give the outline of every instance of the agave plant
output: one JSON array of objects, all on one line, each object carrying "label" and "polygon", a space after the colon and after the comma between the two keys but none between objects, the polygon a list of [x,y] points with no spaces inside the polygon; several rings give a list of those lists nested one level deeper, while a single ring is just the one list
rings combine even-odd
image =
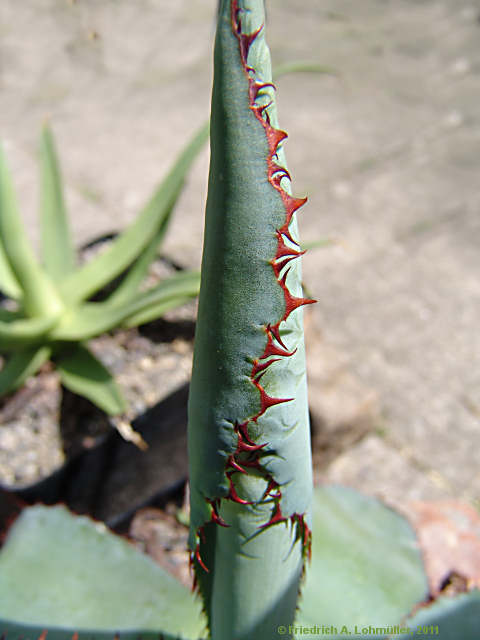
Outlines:
[{"label": "agave plant", "polygon": [[[0,396],[17,389],[50,358],[54,361],[64,386],[92,401],[108,414],[122,413],[126,408],[124,397],[112,375],[88,348],[88,340],[119,326],[131,327],[151,320],[198,295],[199,273],[192,271],[179,272],[146,290],[140,288],[165,234],[171,214],[183,186],[188,170],[208,136],[208,127],[204,126],[194,136],[177,159],[169,173],[132,225],[114,240],[107,250],[83,266],[77,266],[65,205],[59,167],[52,134],[48,127],[44,128],[41,139],[41,249],[43,264],[39,263],[28,241],[19,214],[12,182],[3,153],[0,148],[0,291],[11,303],[0,307],[0,353],[4,354],[5,363],[0,373]],[[103,302],[93,302],[88,300],[124,272],[127,274]]]},{"label": "agave plant", "polygon": [[290,196],[289,179],[281,143],[287,135],[278,129],[269,54],[264,38],[262,2],[224,2],[221,9],[215,49],[215,76],[212,99],[210,172],[201,287],[189,408],[189,446],[190,454],[192,562],[213,638],[266,638],[276,626],[293,621],[304,563],[310,549],[310,508],[312,483],[301,306],[313,302],[302,296],[299,264],[300,250],[294,213],[305,201]]},{"label": "agave plant", "polygon": [[446,640],[476,640],[480,610],[480,593],[476,591],[420,608],[411,618],[412,609],[427,600],[427,582],[412,529],[404,519],[375,500],[341,488],[321,488],[312,494],[301,307],[311,302],[303,297],[300,283],[299,248],[295,213],[303,201],[292,197],[281,143],[285,135],[277,126],[268,50],[264,38],[264,0],[222,0],[218,18],[211,128],[211,162],[198,323],[189,411],[189,445],[191,500],[190,549],[197,599],[142,555],[92,521],[71,516],[63,507],[34,507],[23,512],[12,529],[0,557],[0,630],[5,640],[173,639],[269,640],[307,635],[320,638],[393,638],[403,634]]}]

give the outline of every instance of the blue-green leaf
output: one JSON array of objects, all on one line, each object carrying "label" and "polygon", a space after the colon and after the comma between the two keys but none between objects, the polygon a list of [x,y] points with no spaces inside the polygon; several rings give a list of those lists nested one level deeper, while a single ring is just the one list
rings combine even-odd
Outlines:
[{"label": "blue-green leaf", "polygon": [[412,617],[407,619],[401,626],[408,628],[411,635],[415,634],[415,637],[420,637],[424,640],[478,640],[480,627],[480,592],[478,589],[469,593],[461,594],[451,597],[441,597],[429,606],[423,607]]},{"label": "blue-green leaf", "polygon": [[[428,595],[428,585],[414,531],[404,518],[375,499],[342,487],[319,487],[314,493],[314,530],[311,566],[307,568],[306,583],[303,589],[297,624],[310,627],[321,622],[328,631],[317,635],[321,638],[385,638],[388,632],[370,634],[362,629],[388,628],[401,622],[417,603],[422,602]],[[340,631],[346,626],[349,633]]]},{"label": "blue-green leaf", "polygon": [[211,155],[199,305],[189,409],[189,434],[191,505],[190,548],[200,592],[204,599],[212,639],[263,640],[278,638],[277,626],[293,622],[304,560],[310,537],[308,525],[312,483],[301,304],[311,302],[303,298],[299,262],[300,253],[294,213],[304,201],[291,198],[281,141],[287,136],[278,129],[269,52],[265,39],[263,0],[222,0],[215,44],[211,128]]},{"label": "blue-green leaf", "polygon": [[21,634],[25,640],[37,640],[42,632],[48,631],[47,640],[71,640],[77,631],[79,640],[114,640],[114,635],[122,640],[175,639],[196,640],[201,634],[203,626],[199,603],[195,602],[188,590],[147,557],[141,554],[125,541],[111,534],[104,525],[85,518],[72,516],[64,507],[37,506],[25,510],[13,526],[0,555],[0,633],[6,633],[6,640],[19,640]]}]

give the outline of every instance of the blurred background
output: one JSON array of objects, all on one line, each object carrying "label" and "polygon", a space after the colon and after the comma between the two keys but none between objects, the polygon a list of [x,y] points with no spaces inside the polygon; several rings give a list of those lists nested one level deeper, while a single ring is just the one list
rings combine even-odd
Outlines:
[{"label": "blurred background", "polygon": [[[399,505],[413,499],[457,498],[480,505],[480,256],[479,180],[480,134],[480,4],[466,0],[273,0],[269,3],[268,34],[274,65],[306,60],[324,65],[328,74],[294,74],[277,81],[280,124],[290,135],[286,150],[296,195],[309,195],[300,220],[302,242],[315,245],[304,258],[304,284],[319,303],[305,312],[317,479],[345,483]],[[41,125],[48,119],[56,135],[75,241],[79,245],[103,233],[122,228],[133,219],[188,138],[208,116],[215,0],[21,0],[0,0],[0,130],[29,232],[35,240],[38,203],[37,144]],[[166,254],[185,266],[199,267],[208,160],[206,148],[191,174],[173,220],[165,246]]]}]

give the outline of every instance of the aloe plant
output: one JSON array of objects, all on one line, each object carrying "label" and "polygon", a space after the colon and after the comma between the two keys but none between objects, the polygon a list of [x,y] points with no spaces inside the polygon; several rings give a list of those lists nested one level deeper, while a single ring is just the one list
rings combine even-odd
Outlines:
[{"label": "aloe plant", "polygon": [[[177,159],[171,170],[132,225],[116,238],[107,250],[83,266],[77,266],[65,205],[61,176],[52,134],[46,125],[41,136],[41,203],[40,212],[42,265],[37,259],[28,241],[19,213],[13,186],[4,155],[0,148],[0,292],[12,300],[13,310],[0,307],[0,352],[4,354],[5,363],[0,373],[0,396],[18,388],[50,358],[54,360],[64,386],[88,398],[108,414],[122,413],[127,407],[121,390],[112,375],[88,348],[87,340],[120,326],[132,327],[151,320],[198,295],[199,275],[196,271],[179,272],[146,290],[140,288],[165,234],[172,212],[192,163],[208,136],[208,127],[203,126],[194,136]],[[103,302],[90,302],[90,297],[126,271],[125,275],[113,292]]]},{"label": "aloe plant", "polygon": [[[199,599],[195,600],[160,569],[92,521],[70,515],[64,508],[34,507],[23,512],[12,529],[0,557],[0,632],[6,640],[104,640],[157,639],[269,640],[307,635],[320,638],[394,638],[406,627],[409,635],[446,640],[476,640],[480,613],[480,595],[477,591],[427,606],[427,582],[414,532],[405,520],[379,502],[343,488],[319,488],[312,494],[301,307],[311,301],[302,296],[295,212],[303,201],[292,197],[281,143],[285,136],[277,127],[268,51],[264,39],[264,0],[222,0],[218,18],[211,128],[211,162],[197,334],[189,410],[189,446],[191,499],[190,554]],[[305,568],[312,548],[312,566]],[[425,605],[409,618],[420,602]]]}]

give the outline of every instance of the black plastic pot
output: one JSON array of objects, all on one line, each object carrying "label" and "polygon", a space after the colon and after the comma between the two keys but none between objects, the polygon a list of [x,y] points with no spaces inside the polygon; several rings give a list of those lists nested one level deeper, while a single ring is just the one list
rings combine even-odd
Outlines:
[{"label": "black plastic pot", "polygon": [[[0,511],[6,496],[12,496],[28,503],[41,502],[47,504],[62,502],[78,513],[87,513],[113,527],[120,527],[139,507],[150,504],[158,504],[182,488],[187,472],[186,435],[188,384],[183,384],[133,420],[132,426],[143,438],[148,445],[147,451],[141,451],[133,444],[124,440],[113,426],[109,425],[109,418],[103,415],[105,432],[85,439],[86,446],[75,446],[72,451],[65,451],[68,460],[50,475],[27,485],[9,485],[0,482]],[[140,335],[152,342],[168,343],[179,337],[193,342],[194,318],[168,322],[161,319],[140,328]],[[66,425],[67,431],[81,431],[86,421],[99,418],[99,410],[86,401],[68,392],[68,402],[62,401],[59,431]],[[83,253],[113,239],[116,234],[108,234],[90,242],[82,248]],[[169,260],[159,258],[174,271],[181,270],[180,266]]]}]

